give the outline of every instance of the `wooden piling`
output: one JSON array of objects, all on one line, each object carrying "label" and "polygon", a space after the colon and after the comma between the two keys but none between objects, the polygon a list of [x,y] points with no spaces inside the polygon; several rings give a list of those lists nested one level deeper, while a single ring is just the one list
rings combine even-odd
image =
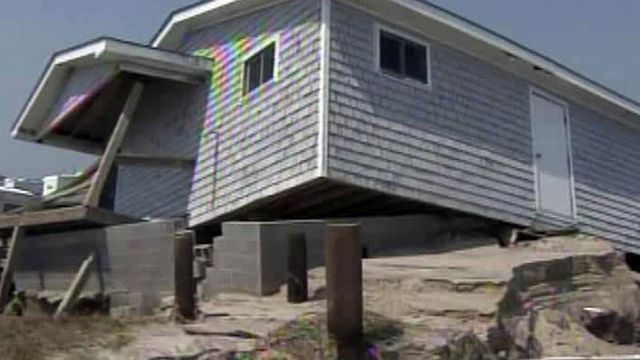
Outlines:
[{"label": "wooden piling", "polygon": [[175,247],[174,251],[175,255],[175,305],[176,317],[180,320],[194,320],[196,317],[196,302],[195,298],[196,286],[195,280],[193,274],[194,248],[195,237],[193,232],[187,231],[176,233],[175,242]]},{"label": "wooden piling", "polygon": [[326,260],[327,315],[328,332],[335,338],[338,348],[338,358],[346,360],[362,359],[363,355],[363,306],[362,283],[362,264],[359,237],[359,225],[329,225],[325,250]]},{"label": "wooden piling", "polygon": [[287,297],[289,303],[299,303],[306,302],[308,298],[307,253],[306,238],[304,233],[291,233],[288,238],[288,276]]}]

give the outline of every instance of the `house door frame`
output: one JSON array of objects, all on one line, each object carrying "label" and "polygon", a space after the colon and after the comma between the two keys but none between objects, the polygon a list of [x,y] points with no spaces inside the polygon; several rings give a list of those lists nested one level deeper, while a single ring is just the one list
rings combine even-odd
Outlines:
[{"label": "house door frame", "polygon": [[[529,95],[532,148],[534,179],[534,184],[536,208],[537,213],[547,216],[575,220],[577,216],[577,209],[575,191],[575,186],[573,160],[571,138],[571,121],[568,103],[561,99],[543,90],[534,87],[530,87]],[[534,115],[534,99],[537,97],[559,106],[563,109],[565,133],[565,141],[567,149],[567,158],[569,194],[571,214],[569,216],[551,211],[542,209],[540,185],[539,160],[539,153],[536,147],[536,127]]]}]

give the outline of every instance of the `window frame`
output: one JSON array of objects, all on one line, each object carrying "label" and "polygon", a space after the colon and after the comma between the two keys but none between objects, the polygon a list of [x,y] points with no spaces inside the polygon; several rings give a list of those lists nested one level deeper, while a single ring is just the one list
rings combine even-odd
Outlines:
[{"label": "window frame", "polygon": [[[374,67],[376,72],[386,78],[399,82],[431,90],[432,86],[431,51],[431,44],[416,36],[405,32],[376,22],[374,25]],[[427,83],[418,80],[405,75],[384,70],[381,66],[381,53],[380,43],[382,31],[401,39],[425,47],[426,59]]]},{"label": "window frame", "polygon": [[[263,45],[252,49],[243,56],[241,60],[241,70],[242,74],[241,79],[241,92],[243,97],[249,96],[271,82],[277,82],[279,79],[279,65],[280,61],[279,52],[279,44],[278,37],[275,35],[262,41]],[[246,86],[247,78],[247,73],[246,69],[248,61],[252,59],[252,58],[268,48],[273,45],[274,49],[273,74],[272,78],[268,81],[262,83],[252,90],[248,91]]]}]

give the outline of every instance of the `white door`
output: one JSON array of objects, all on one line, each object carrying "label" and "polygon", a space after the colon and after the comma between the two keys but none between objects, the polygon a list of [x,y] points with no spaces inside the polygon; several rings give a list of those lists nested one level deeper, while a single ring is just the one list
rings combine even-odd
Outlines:
[{"label": "white door", "polygon": [[564,105],[549,98],[533,92],[532,97],[532,114],[533,146],[539,211],[545,214],[566,217],[574,217],[572,193],[570,151],[568,139],[568,120]]}]

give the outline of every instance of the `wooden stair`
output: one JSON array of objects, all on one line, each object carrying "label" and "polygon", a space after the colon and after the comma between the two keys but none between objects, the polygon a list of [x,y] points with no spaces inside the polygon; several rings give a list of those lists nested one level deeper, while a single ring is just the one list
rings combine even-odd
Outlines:
[{"label": "wooden stair", "polygon": [[0,240],[0,266],[1,270],[0,285],[0,312],[3,312],[6,306],[10,301],[10,291],[13,280],[13,273],[17,260],[24,233],[24,228],[18,224],[14,228],[10,238],[4,238]]}]

